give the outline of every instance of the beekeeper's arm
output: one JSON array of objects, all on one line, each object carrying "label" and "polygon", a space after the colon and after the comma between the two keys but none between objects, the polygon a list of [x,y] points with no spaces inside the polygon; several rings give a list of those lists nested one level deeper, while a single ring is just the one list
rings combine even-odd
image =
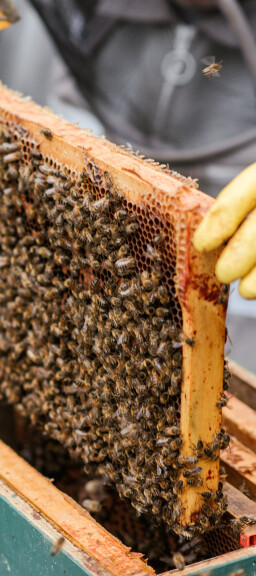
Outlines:
[{"label": "beekeeper's arm", "polygon": [[209,251],[219,246],[224,242],[229,240],[222,252],[216,266],[216,274],[219,280],[224,283],[229,283],[240,278],[239,293],[245,298],[256,298],[256,162],[243,171],[222,190],[211,208],[199,226],[194,236],[194,246],[200,251]]}]

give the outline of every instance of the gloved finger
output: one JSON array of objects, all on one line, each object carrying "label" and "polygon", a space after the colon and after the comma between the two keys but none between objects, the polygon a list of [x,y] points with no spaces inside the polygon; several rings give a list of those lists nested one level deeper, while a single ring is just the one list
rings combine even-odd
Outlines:
[{"label": "gloved finger", "polygon": [[255,208],[246,220],[245,220],[232,238],[222,252],[216,264],[216,275],[221,282],[228,284],[237,279],[242,278],[247,275],[256,264],[256,210]]},{"label": "gloved finger", "polygon": [[256,265],[241,281],[239,285],[239,292],[242,297],[248,299],[256,299]]},{"label": "gloved finger", "polygon": [[222,190],[213,205],[200,224],[194,235],[193,242],[196,249],[200,251],[209,251],[219,246],[226,240],[232,236],[240,224],[256,205],[256,162],[248,167],[243,171]]}]

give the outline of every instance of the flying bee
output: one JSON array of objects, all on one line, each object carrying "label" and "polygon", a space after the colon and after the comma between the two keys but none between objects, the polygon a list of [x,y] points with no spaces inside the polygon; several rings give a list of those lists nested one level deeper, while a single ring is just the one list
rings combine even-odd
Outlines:
[{"label": "flying bee", "polygon": [[202,63],[207,65],[203,68],[202,73],[211,80],[214,77],[218,77],[220,76],[219,72],[221,71],[223,67],[222,65],[222,61],[217,62],[215,56],[209,56],[209,57],[202,59]]},{"label": "flying bee", "polygon": [[44,135],[47,139],[51,140],[53,136],[52,132],[50,132],[52,131],[46,128],[42,128],[40,131],[40,133]]},{"label": "flying bee", "polygon": [[64,537],[62,536],[60,537],[59,537],[57,541],[52,546],[50,552],[51,556],[53,556],[57,555],[60,551],[65,541]]}]

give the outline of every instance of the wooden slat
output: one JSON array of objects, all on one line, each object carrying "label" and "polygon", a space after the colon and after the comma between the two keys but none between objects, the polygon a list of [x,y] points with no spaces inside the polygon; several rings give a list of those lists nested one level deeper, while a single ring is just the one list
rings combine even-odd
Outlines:
[{"label": "wooden slat", "polygon": [[230,399],[227,407],[223,409],[222,417],[224,426],[230,434],[236,437],[242,443],[256,453],[256,411],[251,408],[233,396]]},{"label": "wooden slat", "polygon": [[230,515],[234,518],[238,518],[242,516],[246,516],[250,514],[256,516],[256,503],[250,499],[240,491],[228,482],[225,482],[223,490],[224,494],[228,497],[228,511]]},{"label": "wooden slat", "polygon": [[231,442],[229,447],[221,453],[221,460],[225,468],[228,475],[228,481],[238,488],[242,486],[244,481],[246,484],[246,488],[248,488],[252,497],[256,499],[256,455],[232,436]]},{"label": "wooden slat", "polygon": [[238,399],[242,401],[256,411],[256,375],[241,366],[233,361],[229,361],[229,365],[232,375],[231,379],[230,388],[231,393],[235,395]]},{"label": "wooden slat", "polygon": [[[183,328],[185,333],[191,333],[194,327],[195,332],[193,336],[195,343],[194,347],[184,346],[183,353],[184,357],[182,393],[181,398],[181,431],[183,442],[180,453],[186,455],[195,454],[195,448],[199,439],[203,439],[206,444],[212,442],[215,434],[221,427],[221,409],[217,407],[217,402],[220,398],[223,385],[222,379],[224,359],[224,352],[220,335],[225,333],[225,320],[223,316],[223,310],[218,312],[207,300],[198,298],[198,294],[193,289],[193,282],[188,288],[187,298],[188,306],[183,308]],[[183,482],[182,504],[184,524],[192,522],[191,511],[199,511],[203,500],[198,497],[199,492],[206,488],[216,491],[218,482],[219,468],[219,460],[214,462],[206,459],[199,461],[198,465],[202,468],[201,476],[203,483],[201,490],[197,487],[186,487],[182,469],[179,477]],[[209,405],[211,409],[211,417],[209,417]],[[210,327],[206,335],[206,326]],[[207,356],[208,362],[204,361]]]},{"label": "wooden slat", "polygon": [[91,557],[98,561],[99,565],[110,572],[114,576],[146,576],[155,574],[154,570],[143,561],[141,553],[133,553],[116,538],[111,535],[102,527],[85,511],[51,484],[51,482],[39,473],[0,440],[0,478],[19,495],[32,506],[70,541],[79,548],[83,550]]}]

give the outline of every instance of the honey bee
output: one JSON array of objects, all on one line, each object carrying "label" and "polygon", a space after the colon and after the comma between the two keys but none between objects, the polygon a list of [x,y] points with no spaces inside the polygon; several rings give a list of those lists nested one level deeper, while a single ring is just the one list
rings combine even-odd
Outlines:
[{"label": "honey bee", "polygon": [[3,156],[3,163],[6,164],[19,161],[20,160],[22,156],[20,151],[17,151],[9,153],[7,155]]},{"label": "honey bee", "polygon": [[153,242],[155,246],[159,246],[160,245],[164,242],[165,236],[166,235],[162,232],[158,234],[153,238]]},{"label": "honey bee", "polygon": [[92,500],[86,499],[82,501],[81,505],[90,513],[97,513],[101,512],[102,508],[102,504],[97,500]]},{"label": "honey bee", "polygon": [[147,245],[147,250],[145,255],[149,258],[153,260],[152,261],[156,263],[160,263],[162,259],[161,254],[150,245]]},{"label": "honey bee", "polygon": [[138,231],[140,227],[138,223],[137,222],[133,222],[129,224],[128,224],[125,229],[127,234],[130,235],[128,234],[133,234],[137,232]]},{"label": "honey bee", "polygon": [[180,455],[178,458],[178,463],[182,465],[188,466],[192,466],[196,464],[198,461],[199,460],[195,457],[191,456],[186,456]]},{"label": "honey bee", "polygon": [[222,284],[220,295],[218,301],[219,303],[223,305],[227,305],[228,301],[229,293],[229,286],[226,284]]},{"label": "honey bee", "polygon": [[183,488],[183,481],[181,480],[179,480],[176,484],[174,488],[174,493],[177,494],[181,493]]},{"label": "honey bee", "polygon": [[212,492],[208,491],[203,491],[205,492],[201,492],[201,496],[206,500],[208,500],[212,498],[213,496]]},{"label": "honey bee", "polygon": [[223,69],[222,62],[223,61],[217,62],[215,57],[213,55],[202,60],[202,63],[207,65],[203,68],[202,73],[211,80],[214,77],[219,77],[219,72]]},{"label": "honey bee", "polygon": [[230,441],[230,437],[229,434],[224,434],[220,447],[220,448],[224,450],[225,449],[229,446]]},{"label": "honey bee", "polygon": [[207,447],[204,450],[204,452],[205,456],[213,461],[217,461],[218,457],[218,455],[214,453],[214,452],[211,448]]},{"label": "honey bee", "polygon": [[185,339],[185,343],[192,347],[195,345],[195,340],[193,338],[187,337]]},{"label": "honey bee", "polygon": [[53,556],[57,555],[60,551],[65,541],[64,537],[62,536],[60,537],[59,537],[57,541],[52,546],[50,552],[51,556]]},{"label": "honey bee", "polygon": [[0,154],[2,154],[10,152],[16,152],[19,148],[20,150],[20,144],[16,143],[4,142],[0,144]]},{"label": "honey bee", "polygon": [[50,130],[46,128],[42,128],[41,130],[40,128],[40,133],[44,135],[47,139],[51,140],[53,138],[53,134],[52,134],[51,130]]},{"label": "honey bee", "polygon": [[170,443],[170,448],[173,450],[177,450],[182,444],[182,440],[179,436],[178,438],[174,438],[176,439],[174,440]]},{"label": "honey bee", "polygon": [[119,222],[120,222],[125,219],[126,219],[127,215],[128,214],[126,210],[120,209],[121,210],[117,210],[114,214],[114,219],[118,221]]},{"label": "honey bee", "polygon": [[203,484],[203,480],[199,478],[193,477],[188,479],[187,480],[187,484],[190,486],[202,486]]},{"label": "honey bee", "polygon": [[8,166],[8,168],[6,172],[6,179],[9,181],[17,180],[18,178],[18,170],[13,166]]},{"label": "honey bee", "polygon": [[34,149],[31,154],[32,158],[34,158],[38,160],[41,160],[42,159],[42,155],[40,151],[41,150],[35,149]]},{"label": "honey bee", "polygon": [[202,468],[200,467],[193,467],[195,468],[188,469],[183,472],[183,476],[185,477],[198,476],[201,474],[202,470]]},{"label": "honey bee", "polygon": [[216,403],[216,406],[220,408],[222,408],[226,406],[228,402],[228,397],[223,393],[222,392],[220,400]]},{"label": "honey bee", "polygon": [[135,268],[136,264],[135,259],[131,256],[128,257],[119,259],[115,262],[115,266],[119,275],[123,275],[128,274]]},{"label": "honey bee", "polygon": [[199,523],[204,527],[202,528],[206,529],[210,527],[210,522],[206,515],[200,515],[198,521],[199,519]]},{"label": "honey bee", "polygon": [[171,427],[166,427],[164,431],[167,437],[168,436],[174,436],[179,435],[180,431],[180,428],[177,426],[169,426]]}]

